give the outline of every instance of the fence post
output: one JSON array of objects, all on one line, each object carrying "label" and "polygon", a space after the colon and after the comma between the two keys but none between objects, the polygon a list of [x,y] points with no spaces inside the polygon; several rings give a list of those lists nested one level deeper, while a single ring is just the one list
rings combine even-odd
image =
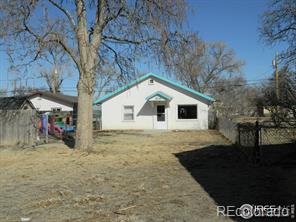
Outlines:
[{"label": "fence post", "polygon": [[259,139],[259,135],[260,129],[258,119],[255,124],[255,142],[254,146],[255,152],[255,161],[256,163],[260,162],[260,152]]},{"label": "fence post", "polygon": [[238,145],[241,146],[241,130],[240,125],[239,123],[237,127],[238,131]]},{"label": "fence post", "polygon": [[46,139],[46,143],[48,143],[48,115],[46,112],[45,116],[46,114],[46,118],[45,131]]}]

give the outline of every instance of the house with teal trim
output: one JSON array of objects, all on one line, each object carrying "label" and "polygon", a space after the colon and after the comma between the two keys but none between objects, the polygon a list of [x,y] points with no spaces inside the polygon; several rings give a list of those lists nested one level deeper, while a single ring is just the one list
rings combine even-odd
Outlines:
[{"label": "house with teal trim", "polygon": [[149,73],[132,82],[96,100],[93,104],[101,106],[101,110],[102,130],[140,129],[179,130],[204,129],[208,129],[208,110],[214,99],[211,97],[177,83],[154,73]]}]

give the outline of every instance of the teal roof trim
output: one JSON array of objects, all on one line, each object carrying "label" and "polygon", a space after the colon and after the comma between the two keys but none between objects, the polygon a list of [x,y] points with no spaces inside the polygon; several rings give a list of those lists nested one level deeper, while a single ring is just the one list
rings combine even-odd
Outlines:
[{"label": "teal roof trim", "polygon": [[189,88],[181,85],[156,74],[152,73],[149,73],[141,77],[122,87],[121,87],[114,91],[105,95],[98,99],[94,102],[94,105],[99,104],[115,95],[124,91],[127,89],[128,89],[137,84],[150,77],[155,77],[153,78],[159,79],[169,84],[182,89],[189,92],[193,94],[201,97],[211,102],[215,101],[214,100],[214,98]]},{"label": "teal roof trim", "polygon": [[146,98],[147,101],[151,99],[156,96],[158,96],[166,100],[170,100],[173,98],[160,91],[157,92],[156,92],[151,95],[147,97]]}]

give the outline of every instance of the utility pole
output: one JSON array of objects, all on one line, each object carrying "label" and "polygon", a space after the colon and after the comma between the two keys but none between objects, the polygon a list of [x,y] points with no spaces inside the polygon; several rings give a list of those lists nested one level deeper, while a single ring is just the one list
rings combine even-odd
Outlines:
[{"label": "utility pole", "polygon": [[6,73],[7,79],[7,84],[6,89],[7,87],[7,95],[8,93],[7,97],[9,94],[9,79],[8,72]]},{"label": "utility pole", "polygon": [[273,66],[275,69],[275,89],[277,101],[279,98],[279,80],[278,65],[278,53],[276,53],[275,59],[273,61]]},{"label": "utility pole", "polygon": [[13,81],[13,90],[14,88],[13,92],[13,96],[15,96],[16,95],[17,83],[15,78]]}]

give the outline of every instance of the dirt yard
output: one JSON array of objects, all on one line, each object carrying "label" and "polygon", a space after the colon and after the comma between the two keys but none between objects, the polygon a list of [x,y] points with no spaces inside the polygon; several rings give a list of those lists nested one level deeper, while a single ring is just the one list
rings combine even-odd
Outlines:
[{"label": "dirt yard", "polygon": [[28,149],[4,148],[0,149],[0,221],[19,221],[23,218],[31,218],[30,222],[41,221],[100,221],[129,221],[133,222],[174,221],[240,221],[240,218],[224,218],[216,216],[216,205],[230,205],[239,206],[244,203],[255,204],[288,204],[295,203],[296,171],[295,165],[287,164],[280,164],[272,166],[253,166],[246,162],[242,154],[215,131],[169,132],[103,132],[95,134],[94,152],[90,154],[70,149],[62,143],[50,144]]}]

